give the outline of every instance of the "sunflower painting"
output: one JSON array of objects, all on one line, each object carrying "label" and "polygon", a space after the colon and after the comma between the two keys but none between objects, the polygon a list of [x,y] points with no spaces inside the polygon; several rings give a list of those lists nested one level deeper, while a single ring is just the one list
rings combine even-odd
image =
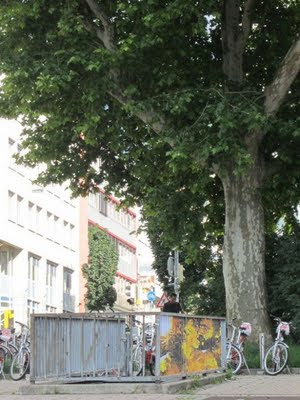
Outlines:
[{"label": "sunflower painting", "polygon": [[161,348],[160,369],[161,375],[173,375],[185,373],[201,372],[213,370],[220,368],[221,362],[221,329],[220,320],[205,318],[194,318],[174,316],[161,316],[160,325],[160,338]]}]

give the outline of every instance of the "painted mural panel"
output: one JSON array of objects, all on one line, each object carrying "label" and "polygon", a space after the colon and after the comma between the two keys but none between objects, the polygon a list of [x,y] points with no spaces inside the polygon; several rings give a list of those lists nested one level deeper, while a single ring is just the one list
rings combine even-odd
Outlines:
[{"label": "painted mural panel", "polygon": [[220,368],[221,364],[221,327],[220,320],[205,318],[194,318],[162,315],[160,321],[160,334],[161,348],[160,369],[161,375],[172,375],[176,374],[208,371]]}]

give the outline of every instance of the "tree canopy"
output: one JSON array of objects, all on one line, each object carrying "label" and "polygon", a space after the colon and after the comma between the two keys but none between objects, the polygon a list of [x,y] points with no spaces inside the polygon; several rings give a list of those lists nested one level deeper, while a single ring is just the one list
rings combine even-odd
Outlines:
[{"label": "tree canopy", "polygon": [[[265,329],[267,322],[264,259],[264,212],[268,223],[275,224],[278,216],[293,209],[299,198],[300,161],[298,155],[300,140],[297,94],[298,74],[300,68],[299,5],[296,0],[185,0],[110,1],[106,0],[45,0],[3,0],[0,5],[0,72],[4,74],[0,91],[0,115],[10,117],[22,116],[26,154],[20,159],[30,165],[42,162],[48,166],[39,178],[42,183],[69,181],[76,195],[104,181],[109,183],[107,188],[130,201],[138,202],[157,210],[163,197],[164,208],[168,211],[165,194],[170,187],[193,210],[194,195],[200,198],[193,213],[203,223],[203,209],[207,209],[211,215],[218,213],[219,202],[207,199],[212,191],[215,200],[223,189],[225,229],[223,252],[223,260],[228,316],[251,318],[258,329]],[[91,166],[100,157],[101,163],[100,171]]]}]

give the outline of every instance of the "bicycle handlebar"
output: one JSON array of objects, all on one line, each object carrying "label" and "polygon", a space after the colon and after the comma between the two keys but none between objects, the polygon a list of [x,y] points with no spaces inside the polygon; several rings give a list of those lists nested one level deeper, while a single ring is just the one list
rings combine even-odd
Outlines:
[{"label": "bicycle handlebar", "polygon": [[28,329],[29,331],[29,327],[25,324],[18,321],[15,321],[15,323],[21,325],[19,326],[24,327]]}]

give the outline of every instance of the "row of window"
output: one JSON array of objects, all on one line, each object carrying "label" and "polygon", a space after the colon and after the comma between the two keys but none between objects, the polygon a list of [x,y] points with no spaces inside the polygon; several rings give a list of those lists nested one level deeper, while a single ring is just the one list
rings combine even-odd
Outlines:
[{"label": "row of window", "polygon": [[[0,250],[0,276],[12,276],[18,272],[13,270],[13,257],[13,251],[9,249],[5,250]],[[28,269],[27,276],[29,281],[36,282],[39,280],[39,273],[41,268],[40,263],[41,258],[35,255],[29,254],[28,257]],[[46,286],[52,288],[56,286],[57,270],[58,264],[52,262],[47,259],[46,266]],[[72,287],[72,270],[64,266],[63,277],[63,287],[64,293],[70,294]]]},{"label": "row of window", "polygon": [[117,205],[112,201],[108,200],[103,193],[99,192],[100,193],[89,193],[89,204],[98,210],[102,214],[118,222],[127,229],[131,231],[135,230],[135,218],[129,213],[122,209],[118,209]]},{"label": "row of window", "polygon": [[[8,146],[9,164],[10,168],[22,176],[26,176],[30,180],[34,180],[39,173],[43,171],[43,167],[41,165],[34,168],[27,168],[21,165],[16,164],[14,155],[21,153],[22,149],[21,145],[10,137],[8,140]],[[40,189],[45,190],[51,195],[57,198],[63,199],[66,203],[75,208],[75,200],[71,198],[71,194],[70,190],[62,186],[58,185],[48,185],[46,189]]]},{"label": "row of window", "polygon": [[[29,253],[28,260],[28,278],[29,280],[37,282],[39,278],[40,262],[40,257],[30,254]],[[57,269],[58,265],[48,260],[47,259],[46,268],[46,286],[52,288],[56,286],[57,273]],[[64,293],[69,294],[71,293],[72,285],[72,271],[68,268],[64,267],[63,274],[63,289]]]},{"label": "row of window", "polygon": [[8,218],[22,227],[27,226],[28,229],[42,236],[45,236],[49,239],[65,246],[66,247],[73,249],[75,248],[74,232],[74,225],[43,209],[32,202],[26,202],[23,197],[9,190],[8,195]]}]

